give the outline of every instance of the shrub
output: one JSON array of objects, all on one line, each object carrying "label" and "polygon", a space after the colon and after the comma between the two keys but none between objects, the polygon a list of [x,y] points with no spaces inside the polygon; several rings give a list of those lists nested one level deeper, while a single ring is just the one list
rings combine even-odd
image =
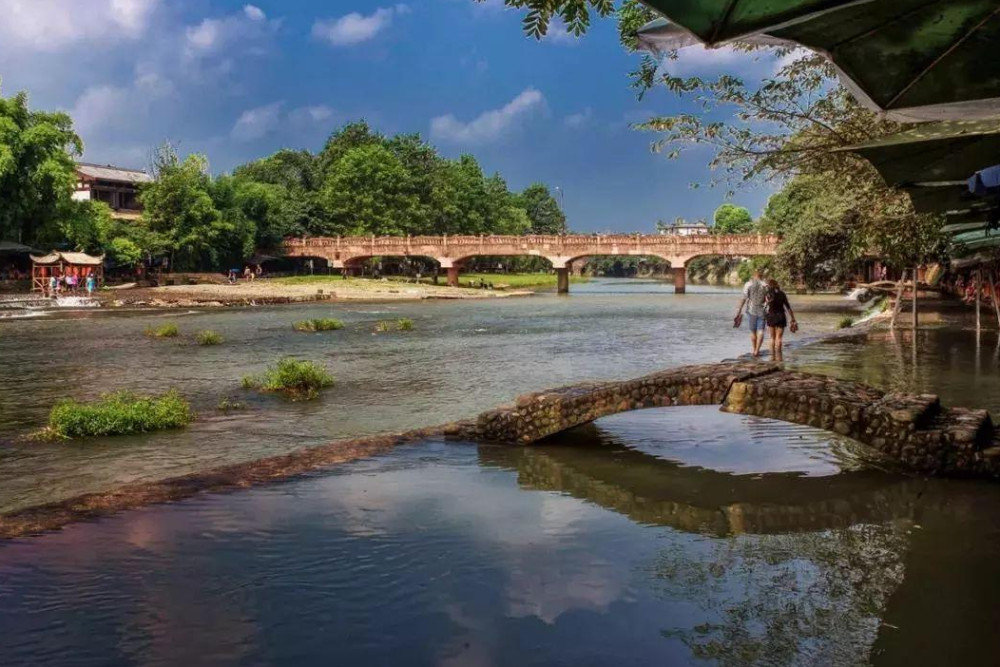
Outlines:
[{"label": "shrub", "polygon": [[268,392],[281,392],[295,400],[309,400],[318,396],[319,390],[334,384],[333,378],[327,370],[313,362],[304,360],[298,360],[286,357],[280,360],[274,365],[269,367],[262,376],[248,376],[243,379],[243,387]]},{"label": "shrub", "polygon": [[190,423],[193,417],[189,404],[175,389],[159,396],[147,396],[121,391],[103,395],[98,401],[91,403],[81,403],[71,399],[66,399],[56,404],[50,413],[49,430],[56,435],[67,438],[120,435],[184,427]]},{"label": "shrub", "polygon": [[337,330],[344,328],[343,322],[337,319],[329,318],[323,318],[319,319],[313,319],[294,322],[293,327],[296,331],[307,332],[317,332]]},{"label": "shrub", "polygon": [[171,338],[179,336],[179,327],[174,323],[166,323],[158,327],[154,328],[151,325],[144,331],[147,336],[159,338]]},{"label": "shrub", "polygon": [[849,317],[844,317],[839,321],[838,325],[838,329],[844,329],[849,328],[853,326],[854,322],[853,318]]},{"label": "shrub", "polygon": [[381,321],[376,324],[375,331],[379,333],[383,333],[391,331],[393,327],[391,322],[387,321]]},{"label": "shrub", "polygon": [[221,344],[223,341],[223,337],[218,332],[211,330],[207,330],[196,333],[196,339],[199,345],[208,346]]},{"label": "shrub", "polygon": [[402,318],[397,321],[397,329],[401,331],[410,331],[414,329],[414,324],[412,320],[408,318]]}]

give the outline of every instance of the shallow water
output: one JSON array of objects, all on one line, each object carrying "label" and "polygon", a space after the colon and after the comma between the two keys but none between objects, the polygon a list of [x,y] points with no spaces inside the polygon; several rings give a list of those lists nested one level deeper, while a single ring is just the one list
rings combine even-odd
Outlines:
[{"label": "shallow water", "polygon": [[[996,665],[995,632],[1000,625],[1000,484],[922,479],[888,473],[858,444],[812,429],[698,407],[648,410],[610,417],[561,435],[543,447],[513,448],[431,440],[284,483],[135,510],[38,537],[0,543],[0,663],[17,665],[334,664],[467,665],[559,664],[880,665]],[[203,414],[187,431],[137,438],[0,448],[0,510],[111,486],[127,479],[150,479],[359,434],[424,426],[476,413],[528,391],[584,379],[632,377],[678,364],[716,361],[743,353],[746,335],[728,326],[736,295],[712,290],[676,298],[661,284],[605,280],[575,289],[572,296],[466,303],[313,306],[187,314],[87,313],[0,325],[0,437],[38,426],[54,399],[81,385],[96,393],[120,386],[154,391],[178,384]],[[947,404],[994,407],[999,371],[984,334],[978,351],[962,331],[940,330],[907,335],[832,340],[788,351],[788,364],[902,390],[939,391]],[[293,404],[236,390],[240,377],[289,352],[327,362],[340,382],[315,403]],[[148,323],[176,320],[185,334],[212,327],[228,338],[218,349],[142,337]],[[839,299],[795,299],[804,332],[832,331],[846,304]],[[313,335],[291,332],[294,319],[333,315],[349,323],[344,331]],[[416,320],[416,332],[372,336],[376,321],[406,316]],[[213,411],[221,394],[251,401],[251,410],[222,417]]]},{"label": "shallow water", "polygon": [[[146,481],[262,457],[343,438],[424,427],[473,416],[524,393],[584,380],[628,378],[683,364],[713,362],[745,352],[746,334],[732,329],[729,320],[737,304],[737,293],[709,288],[679,297],[664,283],[610,280],[573,286],[573,294],[482,301],[379,304],[335,304],[195,312],[84,312],[0,324],[0,440],[44,426],[50,407],[63,396],[90,399],[115,388],[157,393],[176,386],[191,401],[200,418],[189,428],[178,432],[67,443],[0,446],[0,512],[132,482]],[[240,379],[289,354],[323,362],[335,376],[338,384],[315,401],[293,404],[274,396],[259,396],[240,389]],[[821,297],[800,302],[805,329],[814,333],[832,329],[846,304],[838,298]],[[293,321],[315,317],[339,317],[347,325],[342,331],[308,334],[292,331]],[[415,331],[374,335],[377,321],[413,318]],[[183,337],[176,339],[149,339],[142,331],[169,321],[178,323]],[[195,332],[213,328],[226,338],[223,346],[201,347],[192,342]],[[248,404],[248,410],[223,414],[215,409],[223,396]]]}]

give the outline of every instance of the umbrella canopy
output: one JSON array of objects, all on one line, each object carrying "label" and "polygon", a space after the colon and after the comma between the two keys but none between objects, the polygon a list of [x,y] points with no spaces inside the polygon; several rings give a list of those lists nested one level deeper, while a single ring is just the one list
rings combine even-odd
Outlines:
[{"label": "umbrella canopy", "polygon": [[995,0],[894,0],[890,2],[814,0],[647,0],[648,4],[710,47],[729,40],[750,41],[747,37],[766,33],[770,39],[802,45],[826,56],[837,66],[842,80],[860,102],[874,110],[887,112],[890,118],[904,122],[987,118],[1000,115],[1000,59],[995,58],[995,46],[1000,40],[1000,4]]},{"label": "umbrella canopy", "polygon": [[918,211],[925,212],[959,211],[989,208],[990,204],[973,196],[968,187],[969,176],[996,163],[1000,150],[1000,120],[986,121],[956,121],[928,124],[864,144],[838,149],[855,153],[871,162],[890,186],[903,188],[909,191]]},{"label": "umbrella canopy", "polygon": [[995,165],[977,172],[969,179],[969,188],[970,192],[978,196],[984,196],[1000,194],[1000,165]]},{"label": "umbrella canopy", "polygon": [[819,17],[829,12],[851,6],[869,4],[873,0],[645,0],[647,4],[673,22],[682,26],[692,33],[703,43],[710,46],[734,39]]}]

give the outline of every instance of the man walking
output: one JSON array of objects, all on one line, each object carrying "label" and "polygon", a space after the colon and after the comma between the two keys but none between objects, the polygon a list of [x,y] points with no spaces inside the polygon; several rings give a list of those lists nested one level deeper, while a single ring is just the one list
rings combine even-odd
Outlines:
[{"label": "man walking", "polygon": [[743,298],[738,308],[736,317],[734,321],[734,326],[739,327],[743,317],[743,310],[745,305],[747,319],[750,331],[752,356],[758,357],[764,340],[766,327],[765,312],[765,301],[768,291],[768,286],[764,281],[760,269],[755,269],[751,278],[745,285],[743,289]]}]

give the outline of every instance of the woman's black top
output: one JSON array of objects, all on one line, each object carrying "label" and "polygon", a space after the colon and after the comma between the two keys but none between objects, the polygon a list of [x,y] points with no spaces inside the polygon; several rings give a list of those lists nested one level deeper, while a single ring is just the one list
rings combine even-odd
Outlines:
[{"label": "woman's black top", "polygon": [[769,290],[766,300],[766,310],[765,319],[768,326],[783,328],[787,326],[786,314],[786,308],[791,308],[786,295],[782,290],[773,288]]}]

